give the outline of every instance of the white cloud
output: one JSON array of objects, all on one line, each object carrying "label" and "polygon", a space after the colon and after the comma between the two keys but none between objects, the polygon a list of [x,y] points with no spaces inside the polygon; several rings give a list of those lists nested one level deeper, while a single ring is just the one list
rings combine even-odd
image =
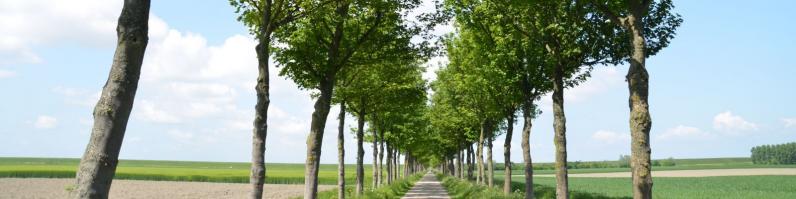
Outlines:
[{"label": "white cloud", "polygon": [[613,143],[629,141],[630,139],[630,135],[626,133],[617,133],[612,131],[604,130],[600,130],[596,132],[592,135],[592,139],[605,143]]},{"label": "white cloud", "polygon": [[64,98],[64,102],[67,104],[77,105],[87,107],[93,107],[98,101],[101,95],[101,91],[92,92],[85,89],[76,88],[60,86],[55,86],[52,90],[54,93],[62,95]]},{"label": "white cloud", "polygon": [[29,1],[0,1],[0,27],[4,27],[0,34],[0,66],[4,65],[22,63],[37,63],[43,60],[36,54],[34,49],[39,46],[50,46],[65,43],[77,43],[90,46],[103,47],[114,44],[116,22],[122,3],[121,1],[92,0],[75,0],[71,1],[49,0],[33,0]]},{"label": "white cloud", "polygon": [[180,119],[176,116],[157,108],[154,103],[147,100],[142,100],[136,104],[137,110],[140,110],[137,115],[140,118],[147,121],[158,123],[179,123]]},{"label": "white cloud", "polygon": [[702,138],[710,136],[710,134],[699,129],[699,128],[689,126],[681,125],[677,125],[679,126],[673,128],[667,129],[664,133],[657,136],[657,138],[661,139],[684,138]]},{"label": "white cloud", "polygon": [[34,123],[34,127],[40,129],[50,129],[56,127],[56,126],[58,122],[56,118],[51,116],[43,115],[40,116],[39,115]]},{"label": "white cloud", "polygon": [[[591,71],[591,77],[585,82],[571,88],[567,88],[564,92],[564,96],[566,103],[579,102],[583,102],[594,96],[595,96],[614,88],[623,83],[624,79],[616,67],[600,67]],[[550,112],[552,105],[551,93],[548,93],[540,98],[540,106],[544,112]]]},{"label": "white cloud", "polygon": [[[16,73],[12,71],[2,70],[0,70],[0,79],[12,77],[16,76]],[[0,45],[2,45],[1,43]]]},{"label": "white cloud", "polygon": [[786,128],[792,127],[796,127],[796,118],[782,118],[783,123]]},{"label": "white cloud", "polygon": [[758,125],[754,123],[747,121],[743,117],[732,114],[730,111],[726,111],[715,116],[713,120],[713,126],[715,129],[727,132],[734,132],[754,130],[758,130]]}]

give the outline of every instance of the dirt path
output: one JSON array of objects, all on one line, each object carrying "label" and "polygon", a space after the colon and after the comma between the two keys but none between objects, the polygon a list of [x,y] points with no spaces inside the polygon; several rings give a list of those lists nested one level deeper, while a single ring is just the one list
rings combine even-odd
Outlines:
[{"label": "dirt path", "polygon": [[430,173],[425,174],[422,179],[415,184],[413,188],[402,197],[402,199],[450,199],[450,198],[445,188],[442,186],[440,181],[435,177],[433,173],[429,172]]},{"label": "dirt path", "polygon": [[[226,183],[188,182],[158,181],[118,180],[114,180],[111,190],[110,198],[247,198],[250,189],[248,184]],[[74,183],[74,179],[25,178],[0,178],[0,198],[8,199],[23,198],[68,198],[70,194],[66,190],[69,185]],[[264,188],[265,190],[265,198],[285,198],[303,195],[303,185],[286,185],[266,184]],[[327,185],[320,185],[319,191],[331,189],[335,186]]]},{"label": "dirt path", "polygon": [[[796,168],[751,168],[747,169],[717,169],[695,170],[677,170],[657,171],[653,171],[652,174],[655,177],[702,177],[725,176],[744,176],[767,175],[796,175]],[[631,172],[611,172],[609,173],[596,173],[574,174],[569,174],[569,177],[631,177]],[[537,175],[535,176],[548,177],[555,177],[551,174],[547,174],[543,175]]]}]

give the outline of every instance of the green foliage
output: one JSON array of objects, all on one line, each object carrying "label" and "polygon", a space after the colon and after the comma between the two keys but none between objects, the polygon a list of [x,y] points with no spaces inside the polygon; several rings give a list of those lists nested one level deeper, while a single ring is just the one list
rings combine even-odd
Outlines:
[{"label": "green foliage", "polygon": [[788,143],[773,145],[764,145],[753,147],[751,150],[752,155],[751,156],[752,162],[755,164],[796,164],[796,142],[792,142]]}]

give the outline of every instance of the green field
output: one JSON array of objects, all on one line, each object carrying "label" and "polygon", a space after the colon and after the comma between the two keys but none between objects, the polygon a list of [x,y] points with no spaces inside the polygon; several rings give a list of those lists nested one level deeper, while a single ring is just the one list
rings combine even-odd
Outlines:
[{"label": "green field", "polygon": [[[726,176],[724,177],[665,178],[654,178],[653,194],[655,198],[759,198],[777,199],[796,198],[796,176]],[[575,193],[576,198],[632,198],[631,178],[584,178],[570,177],[569,180],[570,190]],[[554,197],[555,177],[534,177],[537,196],[541,198],[550,198]],[[513,189],[521,189],[524,178],[513,178]],[[496,176],[496,184],[502,184],[502,176]]]},{"label": "green field", "polygon": [[[751,158],[702,158],[700,159],[675,159],[676,166],[656,166],[652,168],[654,171],[673,170],[691,170],[714,169],[754,168],[796,168],[796,165],[775,165],[753,164]],[[586,168],[584,169],[568,169],[569,173],[595,173],[618,172],[629,172],[630,168]],[[522,165],[515,163],[512,172],[514,174],[523,174]],[[533,174],[554,174],[556,170],[539,170],[535,169]],[[496,173],[502,174],[504,170],[497,170]],[[551,163],[539,163],[542,164],[553,164]],[[494,163],[497,165],[503,163]]]},{"label": "green field", "polygon": [[[250,163],[223,162],[162,161],[144,160],[120,160],[115,179],[152,180],[177,181],[224,182],[239,183],[248,183]],[[64,158],[0,158],[0,177],[28,177],[51,178],[73,178],[80,159]],[[266,183],[273,184],[304,184],[304,164],[266,163],[267,173]],[[319,174],[319,184],[337,184],[337,164],[321,164]],[[355,181],[355,165],[346,165],[346,177],[349,182]],[[366,185],[370,184],[371,179],[372,165],[365,165],[365,177]]]},{"label": "green field", "polygon": [[[656,198],[796,198],[796,176],[729,176],[723,177],[674,178],[654,178],[654,194]],[[115,179],[189,181],[248,183],[249,163],[217,162],[164,161],[141,160],[121,160]],[[56,178],[73,178],[80,159],[56,158],[0,158],[0,177],[33,177]],[[622,198],[631,196],[630,178],[584,178],[570,177],[570,188],[578,198]],[[712,158],[708,159],[686,159],[676,160],[678,165],[667,167],[654,167],[655,170],[712,169],[747,168],[769,168],[796,167],[792,165],[753,165],[748,158]],[[290,164],[268,163],[267,168],[267,183],[276,184],[303,184],[304,164]],[[554,194],[555,178],[538,176],[534,178],[539,198],[545,198]],[[337,165],[332,164],[321,164],[318,181],[322,184],[336,184]],[[628,171],[628,168],[601,168],[597,169],[569,169],[570,173],[587,173]],[[346,165],[347,181],[354,182],[355,165]],[[365,165],[366,186],[371,183],[371,165]],[[521,176],[514,176],[513,188],[519,189],[523,180]],[[497,185],[501,184],[503,171],[495,171]],[[536,174],[551,174],[553,170],[535,170]],[[520,170],[513,174],[522,174]]]},{"label": "green field", "polygon": [[[796,198],[796,176],[725,176],[721,177],[692,177],[688,178],[676,177],[662,177],[654,178],[654,184],[653,193],[655,198],[784,198]],[[569,184],[574,198],[628,198],[632,196],[631,184],[631,178],[587,178],[569,177]],[[706,158],[702,159],[676,159],[676,165],[667,167],[653,167],[653,170],[689,170],[712,169],[755,168],[796,168],[796,165],[756,165],[752,163],[750,158]],[[538,198],[550,198],[554,197],[555,178],[535,176],[534,181]],[[589,169],[570,169],[568,173],[593,173],[616,172],[629,172],[629,168],[591,168]],[[520,176],[514,176],[512,185],[514,189],[521,189],[524,179]],[[495,171],[496,177],[496,184],[501,185],[503,178],[503,170]],[[535,174],[553,174],[555,170],[534,170]],[[514,175],[522,174],[522,170],[513,170]]]}]

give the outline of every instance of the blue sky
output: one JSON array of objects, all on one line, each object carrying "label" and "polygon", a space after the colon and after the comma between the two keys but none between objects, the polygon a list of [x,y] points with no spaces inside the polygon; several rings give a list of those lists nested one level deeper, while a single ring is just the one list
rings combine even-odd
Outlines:
[{"label": "blue sky", "polygon": [[[683,0],[674,2],[685,21],[672,44],[647,62],[651,76],[650,98],[653,121],[652,140],[653,158],[739,157],[748,156],[751,146],[796,141],[796,94],[791,87],[796,84],[796,65],[792,61],[796,46],[796,27],[790,25],[796,17],[793,1],[731,1]],[[153,159],[245,162],[249,160],[256,66],[253,41],[226,1],[203,1],[171,0],[153,2],[150,24],[150,39],[138,93],[120,157],[128,159]],[[115,43],[114,27],[122,1],[90,0],[69,1],[43,0],[20,1],[0,0],[0,74],[0,152],[0,156],[55,157],[80,157],[88,140],[92,119],[91,112],[107,76]],[[588,82],[567,91],[566,104],[569,160],[611,160],[629,152],[627,91],[624,76],[627,66],[607,66],[596,69]],[[303,162],[312,104],[307,91],[300,91],[292,82],[281,77],[272,77],[272,99],[266,157],[267,162]],[[549,97],[541,100],[544,112],[535,122],[532,134],[532,154],[536,162],[553,161],[552,124]],[[333,108],[324,138],[322,163],[336,162],[336,125]],[[347,162],[354,162],[355,147],[353,135],[349,133],[346,140]],[[514,136],[512,161],[521,162],[519,136]],[[496,139],[496,146],[503,145],[503,136]],[[495,148],[495,154],[502,154],[502,147]],[[356,124],[350,116],[347,125]],[[449,27],[438,30],[444,33]]]}]

